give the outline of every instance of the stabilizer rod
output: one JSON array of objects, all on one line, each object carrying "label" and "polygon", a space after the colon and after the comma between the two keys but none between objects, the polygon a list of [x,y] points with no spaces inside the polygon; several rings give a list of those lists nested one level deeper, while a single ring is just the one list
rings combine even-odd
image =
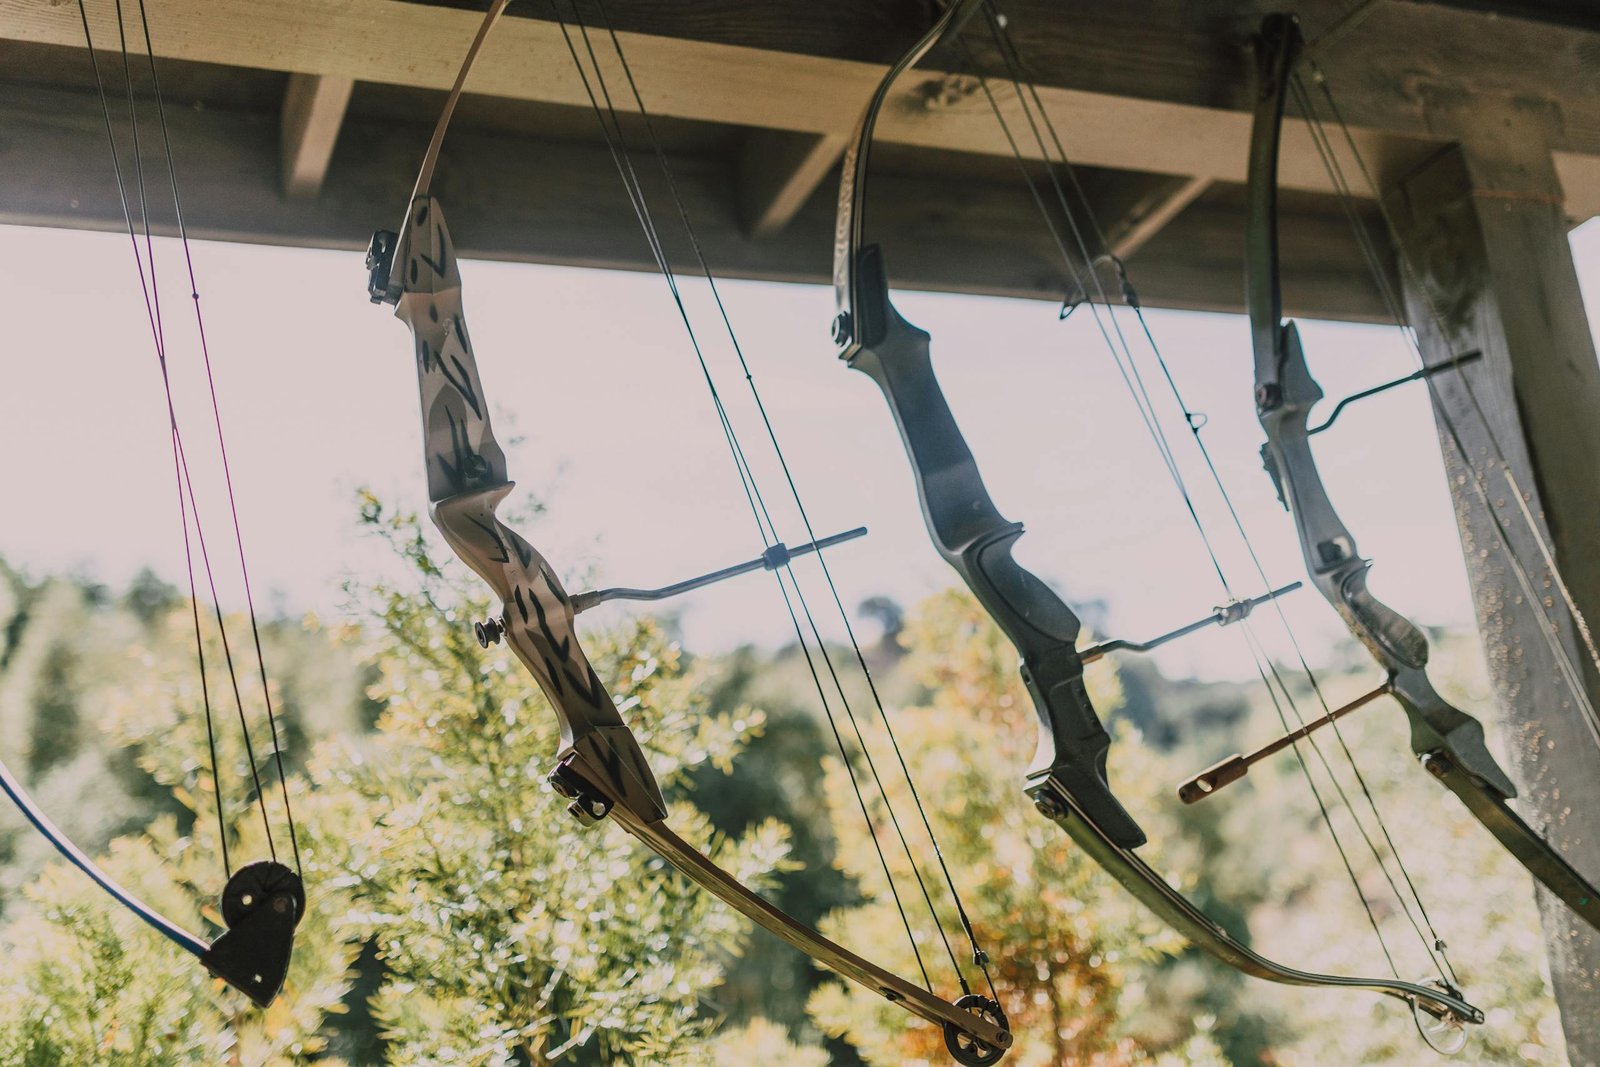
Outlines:
[{"label": "stabilizer rod", "polygon": [[1084,650],[1080,653],[1083,664],[1087,665],[1112,652],[1121,651],[1143,653],[1209,626],[1226,626],[1246,618],[1255,607],[1301,588],[1304,583],[1295,581],[1256,597],[1234,601],[1218,606],[1206,617],[1144,642],[1134,642],[1122,639],[1111,640]]},{"label": "stabilizer rod", "polygon": [[[654,588],[615,587],[581,592],[571,597],[571,605],[575,615],[603,603],[614,600],[659,601],[732,578],[759,570],[776,570],[789,564],[793,558],[865,536],[869,531],[863,526],[790,548],[780,542],[771,546],[758,558],[665,586]],[[480,645],[487,647],[498,642],[504,631],[503,619],[492,618],[476,624],[475,632]]]},{"label": "stabilizer rod", "polygon": [[1372,397],[1393,388],[1432,377],[1445,371],[1455,369],[1483,358],[1480,350],[1473,350],[1451,359],[1427,366],[1415,372],[1356,393],[1341,399],[1336,405],[1327,419],[1307,431],[1308,435],[1314,435],[1329,429],[1346,407],[1360,400]]},{"label": "stabilizer rod", "polygon": [[1184,803],[1191,804],[1211,795],[1225,786],[1246,776],[1251,766],[1303,739],[1315,731],[1391,692],[1391,683],[1386,681],[1383,685],[1247,754],[1235,754],[1221,761],[1181,784],[1177,793]]}]

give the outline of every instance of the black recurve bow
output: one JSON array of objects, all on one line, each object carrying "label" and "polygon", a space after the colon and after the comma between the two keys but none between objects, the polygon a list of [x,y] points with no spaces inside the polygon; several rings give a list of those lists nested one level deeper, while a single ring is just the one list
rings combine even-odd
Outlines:
[{"label": "black recurve bow", "polygon": [[[1481,722],[1450,704],[1436,691],[1427,674],[1429,644],[1422,630],[1371,594],[1366,584],[1370,566],[1333,507],[1318,470],[1309,438],[1333,420],[1308,429],[1309,414],[1325,395],[1308,368],[1295,323],[1283,318],[1278,240],[1277,179],[1280,138],[1286,95],[1302,43],[1297,21],[1288,15],[1268,16],[1257,39],[1258,88],[1249,163],[1246,287],[1253,350],[1256,408],[1267,441],[1262,448],[1263,461],[1297,529],[1305,564],[1314,584],[1388,676],[1383,689],[1399,703],[1409,722],[1412,748],[1425,770],[1463,802],[1472,815],[1540,882],[1592,926],[1600,930],[1600,893],[1507,804],[1517,792],[1486,746]],[[1184,788],[1199,787],[1184,798],[1194,799],[1242,776],[1252,758],[1235,756],[1202,774]],[[1410,377],[1458,365],[1476,356],[1470,353]]]},{"label": "black recurve bow", "polygon": [[1104,771],[1110,738],[1091,703],[1083,679],[1083,658],[1076,648],[1081,621],[1045,583],[1014,561],[1010,550],[1024,528],[998,513],[934,374],[930,359],[930,334],[907,322],[891,304],[882,250],[864,241],[864,210],[868,161],[875,123],[895,81],[951,30],[980,9],[985,0],[954,0],[923,37],[888,70],[868,104],[844,158],[835,237],[834,282],[837,312],[832,331],[842,359],[878,384],[894,416],[912,469],[927,529],[940,555],[955,569],[1021,655],[1021,673],[1040,722],[1040,743],[1024,787],[1040,811],[1067,832],[1097,863],[1195,947],[1247,975],[1289,985],[1366,989],[1398,998],[1431,1016],[1478,1023],[1483,1012],[1447,989],[1395,979],[1331,976],[1304,971],[1264,958],[1213,921],[1135,853],[1147,836],[1114,794]]}]

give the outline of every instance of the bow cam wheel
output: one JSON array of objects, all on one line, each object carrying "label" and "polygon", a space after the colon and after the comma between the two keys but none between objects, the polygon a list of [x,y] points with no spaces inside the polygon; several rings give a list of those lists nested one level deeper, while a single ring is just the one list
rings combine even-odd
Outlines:
[{"label": "bow cam wheel", "polygon": [[292,912],[294,925],[303,917],[306,904],[305,892],[300,879],[290,868],[274,862],[260,861],[238,869],[226,885],[221,900],[221,909],[225,925],[230,929],[237,927],[248,915],[265,906],[281,912]]},{"label": "bow cam wheel", "polygon": [[[997,1048],[980,1041],[954,1024],[946,1022],[944,1028],[946,1045],[953,1058],[964,1067],[987,1067],[999,1061],[1005,1053],[1005,1049]],[[1008,1029],[1008,1021],[999,1004],[993,1000],[978,994],[967,994],[956,1000],[955,1006],[979,1016],[1002,1029]]]},{"label": "bow cam wheel", "polygon": [[[1415,1024],[1421,1037],[1430,1048],[1444,1056],[1454,1056],[1464,1048],[1468,1037],[1464,1021],[1456,1013],[1431,1011],[1424,1007],[1420,1001],[1413,999],[1412,1007]],[[1428,979],[1420,983],[1454,996],[1459,992],[1438,979]]]}]

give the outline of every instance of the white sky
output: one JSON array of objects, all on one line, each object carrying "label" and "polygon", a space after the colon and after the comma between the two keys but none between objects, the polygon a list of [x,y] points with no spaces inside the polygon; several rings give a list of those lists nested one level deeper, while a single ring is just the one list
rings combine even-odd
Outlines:
[{"label": "white sky", "polygon": [[[588,565],[601,585],[658,585],[755,556],[761,549],[693,358],[659,276],[471,262],[464,269],[467,318],[502,438],[521,437],[509,458],[521,486],[545,496],[551,512],[531,538],[558,567]],[[388,565],[378,548],[355,537],[353,490],[362,484],[415,508],[424,494],[411,346],[405,327],[366,299],[360,254],[192,243],[253,580],[262,605],[334,612],[345,573],[375,574]],[[1117,636],[1142,638],[1202,615],[1220,599],[1217,581],[1086,308],[1060,324],[1050,303],[901,293],[901,312],[933,335],[935,366],[1002,513],[1028,523],[1018,559],[1076,600],[1106,599]],[[174,582],[183,575],[172,468],[158,374],[126,236],[0,226],[0,274],[11,359],[0,396],[0,556],[35,573],[74,569],[118,585],[146,564]],[[872,534],[828,555],[848,606],[880,593],[908,604],[954,580],[924,533],[906,460],[876,386],[836,361],[828,335],[832,292],[821,287],[723,282],[724,298],[819,535],[866,524]],[[1469,625],[1470,606],[1423,386],[1410,386],[1354,407],[1317,443],[1329,490],[1365,555],[1375,559],[1374,590],[1423,624]],[[1190,406],[1210,416],[1204,435],[1274,581],[1302,577],[1293,531],[1259,468],[1246,323],[1241,317],[1153,311],[1147,316]],[[199,492],[222,504],[180,248],[158,242],[169,352]],[[787,624],[769,577],[753,575],[676,602],[692,649],[784,640]],[[1332,398],[1411,371],[1415,361],[1396,329],[1312,323],[1303,330],[1313,369]],[[784,498],[746,392],[709,313],[696,318],[748,452],[759,457],[769,500]],[[1156,392],[1161,412],[1240,592],[1256,591],[1167,394]],[[1246,667],[1236,636],[1192,637],[1162,658],[1167,670],[1229,675]],[[1286,601],[1299,639],[1313,650],[1345,634],[1328,607],[1309,589]],[[1573,237],[1581,274],[1593,299],[1600,290],[1600,230],[1591,225]],[[206,525],[214,558],[228,557],[230,529],[213,513]],[[786,508],[785,540],[806,540]]]}]

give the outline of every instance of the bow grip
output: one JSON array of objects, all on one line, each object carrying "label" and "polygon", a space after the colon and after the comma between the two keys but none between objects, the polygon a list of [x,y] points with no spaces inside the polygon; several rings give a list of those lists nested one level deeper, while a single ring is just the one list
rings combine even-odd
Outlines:
[{"label": "bow grip", "polygon": [[1082,814],[1119,848],[1134,849],[1147,842],[1145,833],[1112,793],[1105,773],[1110,740],[1093,707],[1083,681],[1081,662],[1071,648],[1062,648],[1031,664],[1026,656],[1022,663],[1022,678],[1034,702],[1041,729],[1039,746],[1026,779],[1030,795],[1046,782],[1072,799]]},{"label": "bow grip", "polygon": [[1104,769],[1111,738],[1097,716],[1083,682],[1083,663],[1075,647],[1082,623],[1045,583],[1013,560],[1010,547],[1024,529],[999,514],[932,369],[929,334],[906,321],[889,302],[881,253],[873,245],[862,252],[861,263],[871,268],[857,274],[858,310],[870,308],[862,331],[844,353],[850,366],[872,378],[888,402],[912,466],[925,523],[940,555],[953,567],[1019,651],[1023,678],[1041,725],[1040,746],[1027,776],[1030,783],[1052,782],[1119,848],[1136,848],[1147,838],[1113,794]]}]

